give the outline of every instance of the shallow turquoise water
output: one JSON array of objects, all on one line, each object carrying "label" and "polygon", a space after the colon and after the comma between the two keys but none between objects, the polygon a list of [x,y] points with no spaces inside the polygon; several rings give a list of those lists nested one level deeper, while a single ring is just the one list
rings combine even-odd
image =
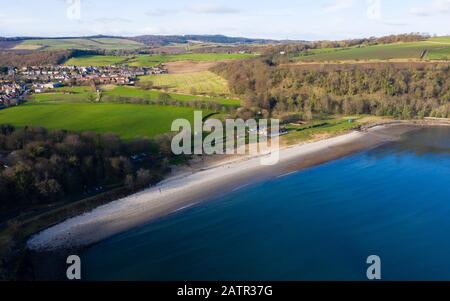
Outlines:
[{"label": "shallow turquoise water", "polygon": [[400,141],[313,168],[254,185],[109,239],[86,250],[82,257],[84,279],[97,280],[366,280],[366,260],[369,255],[378,255],[381,259],[382,279],[387,280],[450,280],[450,128],[431,128],[410,134]]}]

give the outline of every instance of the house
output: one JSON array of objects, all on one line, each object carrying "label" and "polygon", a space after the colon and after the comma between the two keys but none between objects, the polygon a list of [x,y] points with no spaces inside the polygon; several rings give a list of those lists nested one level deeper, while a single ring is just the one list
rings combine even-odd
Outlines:
[{"label": "house", "polygon": [[9,68],[8,73],[9,76],[15,76],[16,72],[16,69],[14,68]]},{"label": "house", "polygon": [[60,83],[46,83],[48,84],[45,84],[44,83],[43,88],[47,89],[51,89],[58,88],[64,86]]}]

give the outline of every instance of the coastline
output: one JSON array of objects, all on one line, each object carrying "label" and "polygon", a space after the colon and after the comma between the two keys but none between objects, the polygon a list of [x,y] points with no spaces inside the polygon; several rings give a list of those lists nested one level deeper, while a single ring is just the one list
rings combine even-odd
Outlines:
[{"label": "coastline", "polygon": [[253,183],[262,181],[281,176],[343,157],[364,150],[369,149],[399,139],[402,134],[419,128],[423,124],[403,123],[377,125],[360,132],[356,131],[324,140],[287,147],[280,150],[280,160],[278,164],[273,166],[261,166],[260,161],[261,157],[244,157],[237,160],[227,161],[192,172],[174,176],[167,179],[156,186],[138,193],[99,207],[90,212],[67,220],[43,231],[33,236],[27,243],[28,248],[34,251],[52,251],[84,247],[95,243],[117,234],[145,224],[159,218],[185,209],[212,198],[218,197],[230,191],[236,191]]}]

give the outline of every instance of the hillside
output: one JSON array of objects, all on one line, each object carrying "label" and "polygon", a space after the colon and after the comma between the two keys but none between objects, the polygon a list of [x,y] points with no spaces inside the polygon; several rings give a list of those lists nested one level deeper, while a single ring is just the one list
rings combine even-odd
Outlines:
[{"label": "hillside", "polygon": [[14,46],[12,49],[17,50],[61,50],[68,49],[91,50],[129,50],[143,48],[145,45],[128,39],[118,38],[70,38],[68,39],[38,39],[24,40],[20,43]]},{"label": "hillside", "polygon": [[410,59],[421,60],[419,59],[441,60],[450,58],[450,37],[439,37],[437,38],[431,38],[424,41],[416,42],[405,42],[364,46],[360,45],[352,47],[328,48],[314,49],[301,52],[295,59],[306,62],[315,61],[340,61],[363,60],[382,60],[405,59]]},{"label": "hillside", "polygon": [[0,66],[5,66],[9,67],[13,66],[18,67],[26,66],[47,65],[55,65],[64,63],[67,59],[71,57],[73,53],[67,50],[47,51],[34,51],[22,50],[20,51],[0,51]]},{"label": "hillside", "polygon": [[160,47],[179,44],[183,45],[188,43],[199,44],[205,43],[211,46],[223,44],[223,45],[256,44],[261,44],[279,43],[278,41],[265,39],[255,39],[239,37],[229,37],[221,35],[186,35],[182,36],[176,35],[170,36],[148,35],[142,35],[144,36],[130,37],[98,36],[80,37],[60,37],[56,38],[40,37],[24,37],[4,38],[0,37],[0,49],[19,50],[64,50],[68,49],[91,50],[134,50],[152,47]]},{"label": "hillside", "polygon": [[124,139],[130,139],[142,137],[153,137],[170,131],[173,120],[181,118],[192,120],[194,108],[184,107],[161,106],[151,105],[119,104],[107,103],[109,104],[103,104],[78,103],[74,104],[61,102],[52,104],[37,104],[31,103],[1,111],[0,118],[4,124],[12,124],[17,127],[34,126],[44,127],[48,129],[56,130],[61,129],[79,132],[86,131],[94,131],[100,133],[114,133]]},{"label": "hillside", "polygon": [[97,66],[120,65],[127,65],[141,67],[149,67],[158,65],[162,63],[186,61],[201,62],[214,62],[235,59],[242,59],[254,57],[254,54],[243,54],[235,53],[237,54],[215,53],[184,53],[186,54],[168,55],[144,55],[122,56],[89,55],[73,57],[65,63],[66,65],[85,66]]},{"label": "hillside", "polygon": [[255,39],[240,37],[229,37],[222,35],[191,35],[177,36],[179,35],[170,36],[146,35],[129,38],[133,40],[148,45],[156,45],[163,46],[175,43],[187,43],[191,41],[210,43],[227,44],[262,44],[275,43],[279,41],[267,39]]}]

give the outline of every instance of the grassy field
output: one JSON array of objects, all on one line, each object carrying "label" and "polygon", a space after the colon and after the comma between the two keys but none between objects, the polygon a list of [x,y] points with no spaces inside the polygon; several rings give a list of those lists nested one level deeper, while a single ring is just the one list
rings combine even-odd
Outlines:
[{"label": "grassy field", "polygon": [[101,66],[117,64],[122,64],[143,67],[149,67],[169,62],[182,61],[210,62],[227,60],[238,59],[243,59],[256,56],[252,54],[238,54],[206,53],[202,54],[190,53],[186,54],[160,55],[148,55],[126,56],[107,56],[97,55],[77,57],[69,60],[65,63],[66,65],[85,66]]},{"label": "grassy field", "polygon": [[85,38],[76,38],[72,39],[48,39],[28,40],[24,40],[21,44],[16,45],[14,49],[31,49],[54,50],[74,49],[87,50],[109,50],[132,49],[138,49],[146,46],[145,45],[131,40],[126,39],[114,38],[95,38],[91,39]]},{"label": "grassy field", "polygon": [[127,63],[133,66],[150,66],[168,62],[183,61],[209,62],[228,60],[238,59],[242,59],[254,57],[256,55],[250,54],[236,54],[214,53],[204,53],[200,54],[194,53],[186,53],[188,54],[166,55],[141,55],[131,60]]},{"label": "grassy field", "polygon": [[88,102],[89,100],[89,95],[95,96],[95,92],[85,92],[65,94],[65,93],[56,92],[54,93],[47,93],[35,94],[31,96],[31,98],[34,102],[41,103],[63,102],[70,103]]},{"label": "grassy field", "polygon": [[[133,98],[140,98],[150,100],[158,100],[163,92],[156,90],[145,90],[133,87],[120,86],[113,89],[103,92],[103,96],[113,96]],[[241,104],[239,99],[231,99],[223,97],[194,96],[194,95],[172,93],[168,93],[172,100],[189,102],[190,101],[194,101],[215,102],[224,105],[237,107]]]},{"label": "grassy field", "polygon": [[141,81],[152,81],[154,85],[162,87],[167,87],[169,91],[174,92],[192,94],[196,95],[199,94],[222,95],[229,94],[230,92],[226,80],[215,74],[208,71],[199,72],[180,74],[171,74],[153,75],[141,77]]},{"label": "grassy field", "polygon": [[333,48],[312,50],[308,52],[308,55],[303,55],[296,58],[301,61],[343,61],[366,60],[408,59],[421,59],[422,54],[426,53],[424,59],[445,59],[450,52],[450,38],[443,38],[435,38],[422,42],[404,43],[400,43],[362,47],[340,48]]},{"label": "grassy field", "polygon": [[434,37],[429,39],[430,42],[436,42],[445,44],[449,44],[450,46],[450,36],[444,36],[442,37]]},{"label": "grassy field", "polygon": [[[87,86],[85,87],[66,87],[55,89],[55,92],[47,93],[35,94],[30,98],[35,102],[43,103],[62,102],[90,102],[90,97],[97,96],[93,88]],[[161,99],[161,95],[163,92],[156,90],[146,90],[134,87],[122,86],[105,86],[100,88],[102,89],[102,101],[114,101],[114,98],[120,97],[129,98],[135,98],[154,101]],[[171,100],[191,102],[192,101],[215,102],[222,105],[236,107],[240,107],[240,100],[223,97],[195,96],[186,94],[168,93],[171,99]]]},{"label": "grassy field", "polygon": [[89,96],[96,94],[94,90],[89,86],[79,86],[75,87],[66,87],[54,89],[54,92],[49,93],[45,93],[33,94],[31,97],[32,100],[36,102],[46,103],[55,102],[85,102],[89,101]]},{"label": "grassy field", "polygon": [[[306,141],[314,139],[321,139],[337,135],[346,132],[355,128],[362,124],[366,123],[366,116],[356,116],[354,117],[339,117],[313,121],[307,124],[301,125],[295,125],[291,124],[285,127],[290,131],[288,135],[282,137],[282,142],[289,144],[294,144],[302,141]],[[349,118],[353,120],[353,122],[349,122]]]},{"label": "grassy field", "polygon": [[[124,139],[130,139],[138,137],[153,137],[163,133],[170,132],[172,122],[178,118],[183,118],[192,121],[194,109],[183,107],[157,106],[126,104],[83,104],[79,103],[73,104],[68,103],[54,104],[39,104],[30,103],[7,109],[0,111],[0,119],[2,124],[12,124],[19,127],[27,126],[39,126],[51,129],[62,129],[74,131],[93,131],[103,133],[113,133],[117,134]],[[204,116],[210,113],[211,112],[204,112]]]},{"label": "grassy field", "polygon": [[426,57],[427,59],[434,60],[450,60],[450,47],[446,47],[446,48],[435,49],[430,51],[429,52]]},{"label": "grassy field", "polygon": [[107,56],[89,55],[91,56],[87,56],[72,58],[65,62],[65,65],[72,66],[103,66],[118,65],[122,64],[126,62],[126,57],[116,56]]}]

